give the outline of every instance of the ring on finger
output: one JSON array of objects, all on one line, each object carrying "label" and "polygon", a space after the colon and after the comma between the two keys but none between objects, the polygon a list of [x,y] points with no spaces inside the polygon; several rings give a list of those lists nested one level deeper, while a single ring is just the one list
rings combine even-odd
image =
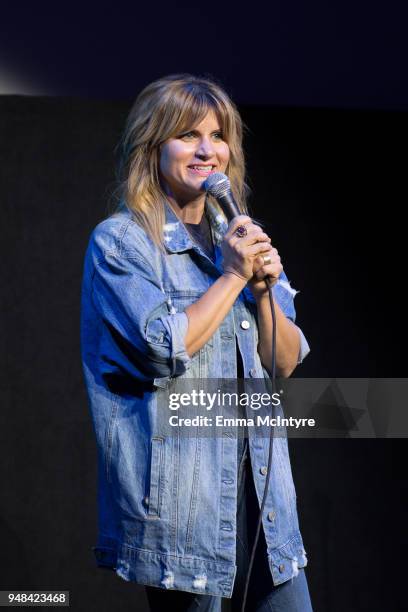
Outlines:
[{"label": "ring on finger", "polygon": [[245,226],[243,225],[239,225],[236,229],[234,233],[239,238],[241,238],[247,235],[248,232]]},{"label": "ring on finger", "polygon": [[271,262],[271,257],[268,255],[261,255],[262,258],[264,263],[262,264],[265,265],[269,265]]}]

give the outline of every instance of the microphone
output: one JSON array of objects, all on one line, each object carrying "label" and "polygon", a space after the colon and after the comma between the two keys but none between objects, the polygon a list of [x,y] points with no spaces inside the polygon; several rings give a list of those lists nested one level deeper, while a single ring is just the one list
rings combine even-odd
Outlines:
[{"label": "microphone", "polygon": [[[231,192],[230,182],[227,176],[222,173],[215,173],[209,175],[202,187],[211,195],[215,198],[226,216],[229,222],[235,217],[241,214]],[[261,528],[263,514],[265,506],[270,480],[272,461],[274,430],[271,426],[269,437],[268,465],[267,470],[267,477],[260,510],[258,518],[254,542],[252,548],[251,554],[242,602],[241,612],[245,611],[246,602],[251,574],[254,562],[257,545]],[[272,278],[266,277],[265,282],[269,290],[269,294],[272,320],[272,389],[275,394],[276,358],[276,317],[272,289]],[[274,408],[272,405],[272,417],[274,414]]]},{"label": "microphone", "polygon": [[224,173],[214,173],[209,175],[203,184],[203,188],[211,195],[215,198],[221,207],[229,222],[235,217],[241,214],[232,194],[229,178]]}]

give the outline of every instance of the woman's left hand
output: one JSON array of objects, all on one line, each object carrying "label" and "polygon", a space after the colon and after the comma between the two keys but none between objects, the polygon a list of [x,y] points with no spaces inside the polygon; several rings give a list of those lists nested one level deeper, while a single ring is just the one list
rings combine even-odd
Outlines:
[{"label": "woman's left hand", "polygon": [[[259,299],[268,294],[268,288],[264,280],[267,275],[272,279],[272,284],[276,283],[283,269],[280,257],[276,248],[271,245],[270,249],[264,252],[254,260],[253,271],[253,277],[249,280],[248,285],[255,299]],[[267,257],[271,258],[265,263],[264,258],[268,258]]]}]

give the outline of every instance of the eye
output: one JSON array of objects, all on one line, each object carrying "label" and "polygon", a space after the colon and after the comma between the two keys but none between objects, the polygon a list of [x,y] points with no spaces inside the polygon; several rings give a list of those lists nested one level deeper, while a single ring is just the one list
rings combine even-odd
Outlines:
[{"label": "eye", "polygon": [[[196,137],[197,135],[195,131],[189,131],[179,136],[180,139],[187,140],[187,141],[192,139]],[[223,135],[221,131],[217,131],[212,134],[212,138],[217,141],[223,140]]]},{"label": "eye", "polygon": [[183,134],[178,138],[186,140],[191,140],[195,135],[195,133],[191,131]]}]

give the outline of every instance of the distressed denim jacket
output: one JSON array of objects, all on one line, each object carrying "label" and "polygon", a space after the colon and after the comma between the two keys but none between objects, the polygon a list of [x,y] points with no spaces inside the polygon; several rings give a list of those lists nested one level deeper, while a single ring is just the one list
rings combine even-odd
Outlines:
[{"label": "distressed denim jacket", "polygon": [[[207,200],[206,205],[215,246],[216,259],[214,264],[191,239],[184,225],[167,204],[164,231],[166,254],[160,251],[132,217],[127,207],[98,224],[92,233],[86,253],[82,288],[81,345],[83,368],[98,449],[98,538],[94,551],[98,566],[113,568],[122,579],[152,586],[231,598],[236,570],[237,438],[229,434],[210,438],[162,437],[157,430],[157,394],[181,377],[210,378],[235,378],[237,374],[237,345],[241,354],[245,378],[266,378],[268,374],[262,365],[257,351],[258,337],[255,303],[248,289],[243,290],[223,322],[205,346],[190,358],[184,344],[188,323],[184,309],[199,298],[222,273],[220,244],[227,227],[223,216]],[[263,519],[269,566],[274,584],[278,585],[292,578],[307,562],[300,532],[286,437],[276,437],[273,446],[272,472]],[[269,437],[254,438],[249,431],[250,460],[259,503],[263,498]],[[274,297],[287,317],[295,321],[294,297],[295,293],[283,272],[273,289]],[[301,330],[300,363],[310,350]]]}]

